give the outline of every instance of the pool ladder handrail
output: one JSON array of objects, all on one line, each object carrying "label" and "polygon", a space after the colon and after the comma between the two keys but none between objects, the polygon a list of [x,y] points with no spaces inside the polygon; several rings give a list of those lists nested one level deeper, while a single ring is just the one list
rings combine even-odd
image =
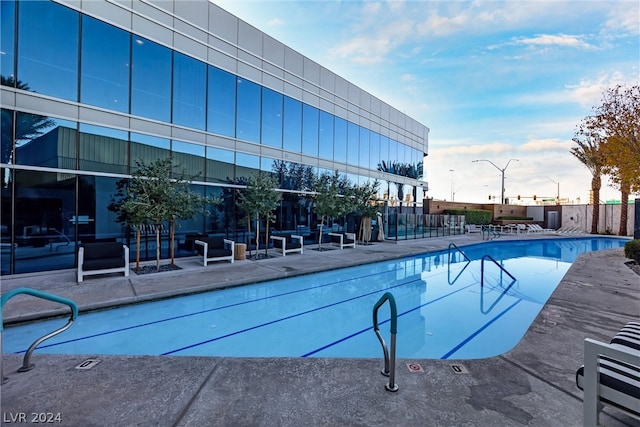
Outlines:
[{"label": "pool ladder handrail", "polygon": [[[384,370],[381,371],[382,375],[389,377],[389,383],[384,387],[388,391],[395,392],[399,389],[395,382],[395,365],[396,345],[397,323],[397,309],[395,299],[390,292],[386,292],[378,301],[374,306],[373,311],[373,328],[382,346],[384,357]],[[387,301],[389,301],[391,315],[390,320],[391,354],[389,354],[386,344],[379,331],[377,314],[379,308]]]},{"label": "pool ladder handrail", "polygon": [[488,259],[494,263],[499,269],[505,273],[515,281],[517,279],[511,274],[501,265],[493,258],[491,256],[487,254],[482,257],[481,262],[481,287],[485,286],[484,285],[484,267],[485,259]]},{"label": "pool ladder handrail", "polygon": [[[448,248],[448,255],[447,274],[448,284],[451,285],[455,284],[455,283],[469,265],[471,260],[455,243],[451,242]],[[461,269],[453,280],[451,280],[451,252],[452,248],[456,249],[465,258],[466,262],[465,266]]]},{"label": "pool ladder handrail", "polygon": [[69,321],[62,327],[35,340],[27,350],[23,359],[23,365],[18,370],[18,372],[26,372],[32,369],[34,365],[30,363],[30,357],[36,347],[46,340],[68,329],[78,317],[78,307],[75,302],[69,299],[50,294],[40,291],[28,288],[17,288],[2,295],[0,303],[0,373],[1,383],[3,384],[9,379],[4,377],[3,373],[2,354],[2,345],[3,317],[2,310],[7,301],[19,294],[24,294],[34,296],[43,299],[67,305],[71,308],[71,315]]}]

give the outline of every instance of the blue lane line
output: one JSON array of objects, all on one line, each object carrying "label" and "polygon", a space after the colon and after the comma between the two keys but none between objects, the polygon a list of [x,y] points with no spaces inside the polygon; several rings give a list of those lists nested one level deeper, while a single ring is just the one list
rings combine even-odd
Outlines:
[{"label": "blue lane line", "polygon": [[[189,317],[234,307],[242,305],[271,299],[330,286],[336,285],[354,280],[353,278],[330,282],[324,284],[268,296],[218,307],[166,318],[154,321],[142,323],[136,325],[125,327],[103,332],[49,344],[38,346],[39,349],[47,348],[84,340],[135,329]],[[357,279],[380,275],[380,272],[359,276]],[[385,271],[381,274],[390,273],[404,269],[401,267]],[[11,354],[21,354],[26,352],[26,349],[17,351]],[[214,289],[208,292],[216,292]]]},{"label": "blue lane line", "polygon": [[[333,342],[323,346],[317,349],[304,354],[300,357],[307,357],[352,338],[363,333],[373,330],[373,326],[363,329]],[[441,300],[452,295],[462,291],[472,286],[477,285],[477,283],[472,283],[452,292],[448,293],[430,301],[398,314],[398,317],[401,317],[405,315]],[[381,325],[389,322],[391,319],[387,319],[378,323]]]},{"label": "blue lane line", "polygon": [[479,334],[487,328],[492,324],[522,301],[522,299],[518,299],[518,300],[504,310],[495,317],[480,328],[440,358],[441,359],[447,359]]},{"label": "blue lane line", "polygon": [[223,335],[218,337],[203,341],[187,346],[163,353],[160,355],[169,355],[188,349],[193,348],[246,332],[294,318],[298,317],[318,311],[341,304],[359,299],[368,296],[388,291],[390,289],[392,289],[421,281],[421,279],[415,279],[417,280],[412,280],[389,287],[385,289],[377,290],[365,293],[354,297],[339,301],[323,306],[318,307],[291,315],[253,326],[240,330]]}]

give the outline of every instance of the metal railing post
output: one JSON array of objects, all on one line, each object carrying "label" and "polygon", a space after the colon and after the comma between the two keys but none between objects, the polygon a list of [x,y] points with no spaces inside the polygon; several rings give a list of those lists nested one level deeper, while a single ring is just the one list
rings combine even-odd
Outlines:
[{"label": "metal railing post", "polygon": [[[374,330],[383,348],[384,360],[384,369],[381,373],[384,375],[389,377],[389,383],[385,386],[385,390],[393,392],[398,391],[398,387],[395,383],[395,363],[396,345],[397,323],[397,309],[394,297],[390,292],[386,292],[378,301],[374,306],[373,313],[373,324]],[[391,354],[390,356],[385,342],[379,331],[377,314],[378,310],[387,300],[389,301],[391,314],[390,320],[391,350]]]}]

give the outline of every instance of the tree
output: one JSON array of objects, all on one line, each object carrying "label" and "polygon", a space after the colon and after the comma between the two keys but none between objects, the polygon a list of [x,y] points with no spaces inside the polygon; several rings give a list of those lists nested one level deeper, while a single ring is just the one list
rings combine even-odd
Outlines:
[{"label": "tree", "polygon": [[248,178],[246,188],[240,191],[238,207],[246,212],[248,216],[248,227],[249,237],[251,234],[251,214],[256,220],[257,227],[256,234],[256,253],[259,249],[260,237],[259,225],[261,217],[265,219],[265,257],[268,257],[269,224],[273,222],[275,218],[273,212],[278,206],[282,196],[280,192],[276,191],[276,180],[273,175],[265,173],[259,173]]},{"label": "tree", "polygon": [[626,236],[627,232],[627,218],[629,193],[640,193],[640,86],[627,87],[619,85],[606,90],[603,95],[602,104],[594,109],[593,125],[607,140],[602,149],[605,161],[604,172],[610,176],[613,183],[621,192],[621,211],[619,235]]},{"label": "tree", "polygon": [[205,204],[206,198],[191,191],[184,170],[176,178],[172,178],[174,166],[172,158],[162,158],[146,165],[143,161],[135,161],[138,167],[127,185],[120,185],[119,192],[116,196],[116,200],[112,201],[110,208],[118,213],[118,220],[127,222],[127,224],[136,228],[136,271],[139,267],[140,235],[140,229],[142,225],[154,225],[156,237],[156,268],[160,270],[160,233],[163,222],[168,221],[170,226],[171,265],[174,261],[174,230],[177,219],[192,218],[195,214]]},{"label": "tree", "polygon": [[371,238],[372,219],[380,210],[380,206],[378,205],[377,194],[380,185],[378,181],[366,183],[354,188],[352,198],[354,210],[360,217],[360,223],[358,237],[364,244],[370,242]]},{"label": "tree", "polygon": [[571,148],[571,153],[588,168],[592,175],[591,186],[591,190],[593,194],[593,202],[594,206],[592,214],[592,221],[591,234],[598,234],[600,194],[603,170],[605,162],[602,150],[603,140],[601,136],[594,127],[593,117],[586,117],[579,126],[573,139],[577,146]]},{"label": "tree", "polygon": [[324,173],[319,177],[314,186],[314,211],[320,218],[320,222],[318,250],[322,250],[322,243],[323,229],[326,220],[330,217],[342,217],[353,211],[353,206],[351,198],[352,188],[346,176],[341,176],[337,169],[333,174],[329,173]]}]

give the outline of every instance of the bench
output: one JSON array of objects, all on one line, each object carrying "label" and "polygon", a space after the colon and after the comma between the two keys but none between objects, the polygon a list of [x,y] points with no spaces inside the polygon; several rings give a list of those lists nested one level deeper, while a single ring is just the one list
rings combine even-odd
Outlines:
[{"label": "bench", "polygon": [[79,247],[78,252],[78,258],[77,281],[79,283],[83,282],[84,276],[91,275],[123,272],[125,277],[129,277],[129,249],[125,244],[114,242],[97,242],[95,243],[86,243]]},{"label": "bench", "polygon": [[584,366],[578,369],[576,373],[576,386],[584,391],[583,406],[584,418],[582,423],[586,426],[597,426],[599,413],[602,409],[603,404],[611,405],[624,412],[632,417],[640,420],[640,322],[628,322],[608,344],[587,338],[584,342]]},{"label": "bench", "polygon": [[212,237],[205,237],[194,241],[198,255],[203,256],[203,265],[207,266],[209,261],[222,261],[227,260],[234,264],[235,242],[219,236],[214,236]]},{"label": "bench", "polygon": [[328,233],[331,239],[332,243],[340,247],[341,250],[347,247],[351,247],[356,248],[356,237],[355,233]]},{"label": "bench", "polygon": [[304,237],[297,235],[292,235],[280,236],[272,235],[271,238],[273,241],[273,246],[278,250],[282,252],[283,256],[286,256],[287,253],[293,253],[298,252],[302,254],[304,246]]},{"label": "bench", "polygon": [[467,228],[467,233],[481,233],[482,231],[482,229],[475,224],[469,224],[465,227]]}]

